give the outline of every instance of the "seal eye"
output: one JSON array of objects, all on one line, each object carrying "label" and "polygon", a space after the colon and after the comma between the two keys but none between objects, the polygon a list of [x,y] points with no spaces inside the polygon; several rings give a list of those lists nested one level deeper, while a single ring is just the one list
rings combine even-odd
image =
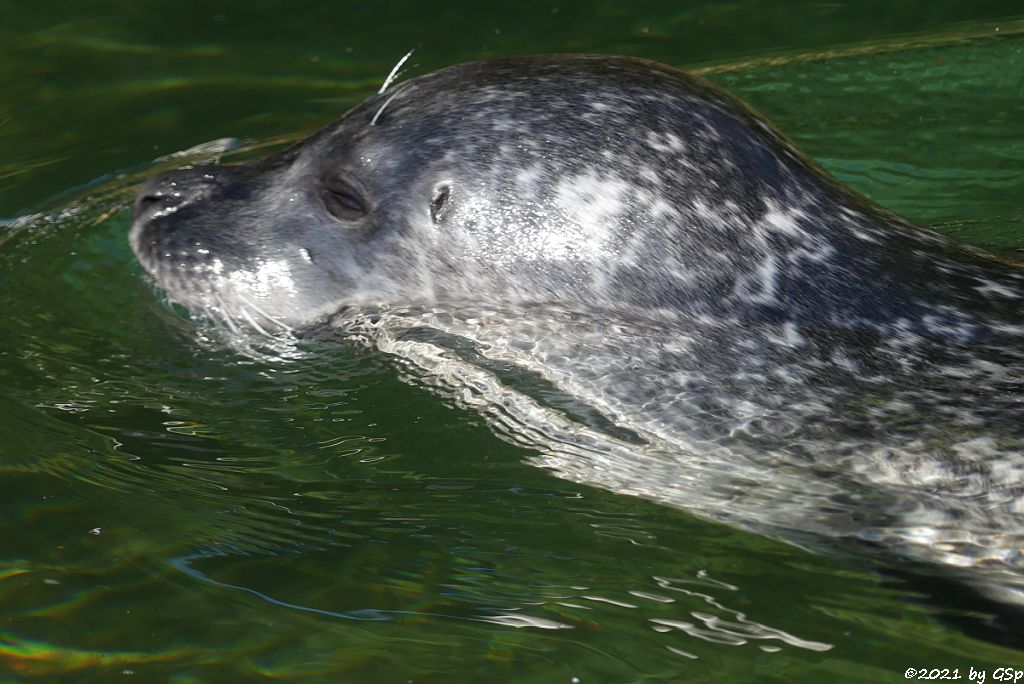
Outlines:
[{"label": "seal eye", "polygon": [[432,221],[437,225],[444,216],[445,211],[445,206],[450,194],[450,188],[446,185],[442,185],[436,189],[434,196],[430,203],[430,212]]},{"label": "seal eye", "polygon": [[337,219],[348,222],[356,221],[364,217],[367,212],[366,203],[362,200],[357,191],[348,184],[338,179],[329,179],[324,182],[323,200],[326,209]]}]

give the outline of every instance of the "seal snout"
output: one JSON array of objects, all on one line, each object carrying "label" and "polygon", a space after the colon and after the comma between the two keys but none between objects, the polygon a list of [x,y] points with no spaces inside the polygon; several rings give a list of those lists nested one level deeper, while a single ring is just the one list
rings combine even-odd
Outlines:
[{"label": "seal snout", "polygon": [[134,203],[134,215],[136,221],[149,219],[159,214],[167,214],[189,204],[208,198],[216,184],[215,176],[209,166],[175,171],[150,178],[141,188]]},{"label": "seal snout", "polygon": [[189,268],[208,262],[212,257],[203,240],[192,236],[196,229],[201,234],[202,221],[198,221],[199,229],[189,228],[196,218],[194,209],[203,207],[222,194],[220,168],[211,166],[203,166],[173,171],[152,177],[139,190],[134,203],[134,219],[129,235],[129,242],[138,259],[153,274]]}]

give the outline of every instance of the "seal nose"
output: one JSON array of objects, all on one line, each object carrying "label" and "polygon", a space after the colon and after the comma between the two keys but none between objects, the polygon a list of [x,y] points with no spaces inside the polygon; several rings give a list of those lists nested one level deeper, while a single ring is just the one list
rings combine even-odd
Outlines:
[{"label": "seal nose", "polygon": [[151,177],[141,188],[134,202],[134,213],[136,219],[164,210],[172,210],[208,197],[217,183],[212,167],[197,167],[190,169],[183,169]]}]

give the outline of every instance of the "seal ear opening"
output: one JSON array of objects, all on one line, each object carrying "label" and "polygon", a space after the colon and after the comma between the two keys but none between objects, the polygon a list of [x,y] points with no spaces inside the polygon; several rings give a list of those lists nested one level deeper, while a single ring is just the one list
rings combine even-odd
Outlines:
[{"label": "seal ear opening", "polygon": [[430,210],[431,218],[434,224],[439,224],[446,212],[447,203],[450,195],[450,186],[447,184],[443,184],[436,187],[434,195],[430,203]]}]

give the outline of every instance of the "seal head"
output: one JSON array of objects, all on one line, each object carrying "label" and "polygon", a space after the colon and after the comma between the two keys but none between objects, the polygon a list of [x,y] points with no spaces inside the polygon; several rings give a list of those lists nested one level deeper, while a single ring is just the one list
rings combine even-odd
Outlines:
[{"label": "seal head", "polygon": [[410,80],[364,102],[333,124],[279,154],[253,164],[191,168],[151,179],[140,193],[130,240],[137,257],[175,301],[218,316],[293,327],[307,325],[345,305],[400,305],[480,301],[605,304],[728,316],[747,321],[792,321],[867,328],[899,322],[912,330],[972,336],[987,317],[1006,312],[1009,301],[994,301],[979,310],[972,290],[1014,291],[1017,275],[938,236],[909,225],[838,185],[746,106],[707,82],[656,63],[630,58],[556,56],[506,59],[459,65]]}]

